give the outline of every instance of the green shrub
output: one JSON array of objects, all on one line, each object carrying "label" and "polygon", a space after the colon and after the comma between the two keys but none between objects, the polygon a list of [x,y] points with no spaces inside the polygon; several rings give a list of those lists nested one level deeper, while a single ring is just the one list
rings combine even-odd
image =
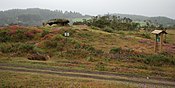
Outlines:
[{"label": "green shrub", "polygon": [[33,44],[21,43],[3,43],[1,44],[0,45],[0,52],[5,53],[22,53],[20,54],[25,53],[30,53],[34,52],[34,50],[35,46]]},{"label": "green shrub", "polygon": [[95,61],[94,60],[92,56],[88,56],[87,58],[86,56],[86,60],[91,62]]},{"label": "green shrub", "polygon": [[148,33],[144,33],[140,35],[144,38],[151,39],[151,35]]},{"label": "green shrub", "polygon": [[3,53],[8,53],[12,50],[10,50],[12,46],[10,43],[1,43],[0,46],[0,51]]},{"label": "green shrub", "polygon": [[90,55],[88,51],[81,49],[77,49],[73,50],[67,50],[66,54],[65,52],[66,56],[65,57],[73,59],[79,59],[86,58]]},{"label": "green shrub", "polygon": [[5,30],[0,30],[0,42],[24,42],[28,40],[30,40],[34,38],[34,34],[33,33],[28,31],[29,30],[23,29],[25,30],[21,29],[15,30],[3,29]]},{"label": "green shrub", "polygon": [[124,35],[126,34],[122,31],[116,32],[119,34]]},{"label": "green shrub", "polygon": [[159,54],[155,55],[152,55],[148,56],[144,59],[144,63],[151,65],[157,66],[168,65],[175,65],[175,61],[174,58],[171,58],[167,56]]},{"label": "green shrub", "polygon": [[111,59],[109,58],[104,58],[104,61],[107,62],[111,61]]},{"label": "green shrub", "polygon": [[78,35],[85,38],[92,36],[91,35],[87,33],[79,33]]},{"label": "green shrub", "polygon": [[49,34],[49,30],[43,30],[43,33],[40,35],[43,37],[48,34]]},{"label": "green shrub", "polygon": [[25,35],[25,31],[23,30],[17,30],[16,33],[11,36],[11,41],[18,42],[27,40],[29,38]]},{"label": "green shrub", "polygon": [[59,42],[51,40],[45,40],[47,41],[43,41],[45,42],[43,43],[45,48],[49,48],[48,49],[52,48],[56,48],[57,47],[57,43]]},{"label": "green shrub", "polygon": [[110,32],[108,33],[113,33],[115,31],[110,27],[107,27],[103,28],[103,31]]},{"label": "green shrub", "polygon": [[104,63],[100,62],[99,61],[96,65],[96,70],[101,71],[106,71],[107,70]]},{"label": "green shrub", "polygon": [[35,46],[31,44],[20,44],[19,46],[19,50],[22,52],[32,52],[33,51]]},{"label": "green shrub", "polygon": [[6,42],[10,40],[10,36],[8,34],[9,31],[7,30],[0,30],[0,42]]},{"label": "green shrub", "polygon": [[45,53],[45,51],[43,49],[36,47],[33,48],[33,53]]},{"label": "green shrub", "polygon": [[123,49],[120,47],[116,48],[112,48],[110,51],[110,53],[116,54],[114,53],[118,53]]},{"label": "green shrub", "polygon": [[100,30],[100,28],[93,26],[91,26],[91,29],[98,30]]}]

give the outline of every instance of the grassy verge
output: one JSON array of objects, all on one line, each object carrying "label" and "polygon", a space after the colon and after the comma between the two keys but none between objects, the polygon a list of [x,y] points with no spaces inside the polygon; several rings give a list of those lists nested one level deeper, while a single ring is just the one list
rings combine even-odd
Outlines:
[{"label": "grassy verge", "polygon": [[93,57],[93,60],[80,59],[76,60],[78,59],[73,60],[60,58],[52,58],[51,60],[47,61],[31,61],[26,58],[22,57],[1,57],[0,59],[0,63],[13,64],[11,65],[20,66],[25,66],[33,68],[44,68],[67,69],[75,70],[92,71],[102,71],[116,73],[121,74],[125,74],[141,76],[148,76],[161,77],[165,77],[171,79],[173,79],[175,74],[175,70],[173,66],[156,66],[152,65],[152,66],[145,64],[137,62],[128,62],[115,60],[101,59],[94,59]]},{"label": "grassy verge", "polygon": [[57,76],[49,75],[45,74],[27,73],[17,73],[11,72],[5,71],[7,72],[1,72],[0,70],[0,87],[3,88],[24,88],[29,87],[36,88],[40,87],[41,88],[46,88],[50,87],[55,88],[55,87],[58,88],[137,88],[133,85],[129,84],[118,83],[116,82],[102,81],[89,79],[69,78]]}]

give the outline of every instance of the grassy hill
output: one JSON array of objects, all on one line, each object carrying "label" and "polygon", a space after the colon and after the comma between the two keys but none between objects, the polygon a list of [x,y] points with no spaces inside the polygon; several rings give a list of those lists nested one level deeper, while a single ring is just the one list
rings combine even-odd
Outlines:
[{"label": "grassy hill", "polygon": [[[35,68],[46,68],[63,69],[84,71],[107,72],[129,75],[134,75],[146,77],[164,78],[174,80],[175,76],[175,68],[174,70],[175,63],[174,36],[175,38],[174,30],[168,30],[167,41],[168,43],[164,45],[164,53],[154,54],[154,35],[150,34],[150,32],[140,31],[121,31],[110,33],[99,30],[100,29],[84,25],[73,25],[75,26],[61,27],[32,27],[16,26],[0,27],[0,64],[6,64],[14,66],[19,66]],[[44,86],[55,85],[57,84],[52,84],[50,77],[58,83],[65,87],[69,85],[73,81],[69,78],[56,77],[60,80],[55,79],[55,77],[48,75],[38,75],[25,73],[21,73],[20,72],[21,76],[17,74],[9,72],[1,72],[1,76],[3,80],[0,80],[0,82],[4,84],[2,86],[9,84],[12,85],[9,87],[15,87],[11,84],[15,83],[16,86],[23,85],[24,87],[28,83],[34,82],[38,82],[33,85],[37,85],[40,81],[39,85]],[[30,56],[38,53],[44,55],[49,55],[51,59],[44,61],[32,60],[26,59]],[[95,88],[98,85],[103,85],[109,88],[108,82],[103,84],[98,81],[94,81],[97,85],[90,85]],[[77,79],[76,81],[79,85],[88,84],[87,79],[85,83],[82,79]],[[112,83],[113,86],[119,85],[119,86],[128,88],[133,86],[123,85]],[[66,37],[63,35],[65,31],[70,33],[70,37]],[[21,84],[22,79],[13,80],[11,80],[16,78],[24,78],[25,82],[24,84]],[[66,83],[59,82],[62,78]],[[30,82],[26,82],[26,80],[31,80]],[[46,83],[45,85],[41,83]],[[76,85],[75,83],[71,85]],[[8,80],[4,79],[8,78]]]}]

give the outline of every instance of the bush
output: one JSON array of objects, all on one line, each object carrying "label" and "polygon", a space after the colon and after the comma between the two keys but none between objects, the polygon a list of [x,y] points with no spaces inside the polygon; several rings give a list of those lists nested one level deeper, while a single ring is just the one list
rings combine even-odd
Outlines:
[{"label": "bush", "polygon": [[32,52],[33,51],[35,46],[31,44],[20,44],[19,46],[19,50],[22,52]]},{"label": "bush", "polygon": [[9,43],[1,43],[0,46],[0,51],[3,53],[7,53],[11,52],[11,47],[13,46]]},{"label": "bush", "polygon": [[11,41],[17,42],[24,41],[28,39],[27,35],[26,35],[24,30],[17,30],[15,34],[11,35]]},{"label": "bush", "polygon": [[20,29],[16,30],[6,29],[2,29],[4,30],[0,30],[0,42],[25,42],[25,41],[33,39],[36,33],[35,34],[35,30],[31,31],[30,31],[27,29]]},{"label": "bush", "polygon": [[98,30],[100,30],[100,28],[93,26],[91,26],[91,29]]},{"label": "bush", "polygon": [[90,62],[93,62],[94,60],[92,56],[88,56],[87,58],[86,56],[86,60]]},{"label": "bush", "polygon": [[124,35],[126,34],[122,31],[116,32],[119,34]]},{"label": "bush", "polygon": [[43,41],[45,42],[43,43],[45,48],[49,48],[48,49],[52,48],[56,48],[57,46],[57,41],[49,40],[45,40],[47,41]]},{"label": "bush", "polygon": [[110,51],[110,53],[115,54],[116,53],[120,53],[121,49],[122,51],[121,47],[117,47],[119,48],[112,48]]},{"label": "bush", "polygon": [[3,43],[1,44],[0,45],[0,52],[5,53],[17,53],[21,54],[26,53],[32,53],[37,51],[33,49],[37,49],[36,48],[33,44],[21,43]]},{"label": "bush", "polygon": [[96,70],[101,71],[106,71],[107,70],[104,63],[100,62],[99,61],[96,65]]},{"label": "bush", "polygon": [[107,62],[111,61],[111,58],[104,58],[104,61]]},{"label": "bush", "polygon": [[78,35],[84,38],[87,38],[91,36],[90,34],[86,33],[78,33]]},{"label": "bush", "polygon": [[82,22],[74,22],[73,25],[84,25],[86,23]]},{"label": "bush", "polygon": [[149,33],[144,33],[140,35],[144,38],[151,39],[151,37]]},{"label": "bush", "polygon": [[152,55],[148,56],[144,59],[144,63],[151,65],[157,66],[168,65],[175,65],[175,60],[172,60],[175,58],[171,58],[167,56],[158,54],[156,55]]},{"label": "bush", "polygon": [[114,31],[111,27],[106,27],[102,30],[110,33],[111,33],[115,32]]},{"label": "bush", "polygon": [[48,31],[50,30],[43,30],[43,33],[40,35],[43,37],[51,32]]},{"label": "bush", "polygon": [[8,30],[0,30],[0,42],[6,42],[10,40],[10,36],[8,34]]}]

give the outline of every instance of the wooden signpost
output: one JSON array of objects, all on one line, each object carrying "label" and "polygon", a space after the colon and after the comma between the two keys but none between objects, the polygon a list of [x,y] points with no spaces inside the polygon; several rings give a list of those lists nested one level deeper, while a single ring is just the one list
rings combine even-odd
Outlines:
[{"label": "wooden signpost", "polygon": [[[155,43],[154,48],[155,53],[160,52],[164,51],[163,50],[163,42],[164,38],[163,35],[166,34],[167,34],[167,32],[163,30],[155,30],[152,32],[151,33],[156,35]],[[159,46],[160,44],[160,48]]]}]

